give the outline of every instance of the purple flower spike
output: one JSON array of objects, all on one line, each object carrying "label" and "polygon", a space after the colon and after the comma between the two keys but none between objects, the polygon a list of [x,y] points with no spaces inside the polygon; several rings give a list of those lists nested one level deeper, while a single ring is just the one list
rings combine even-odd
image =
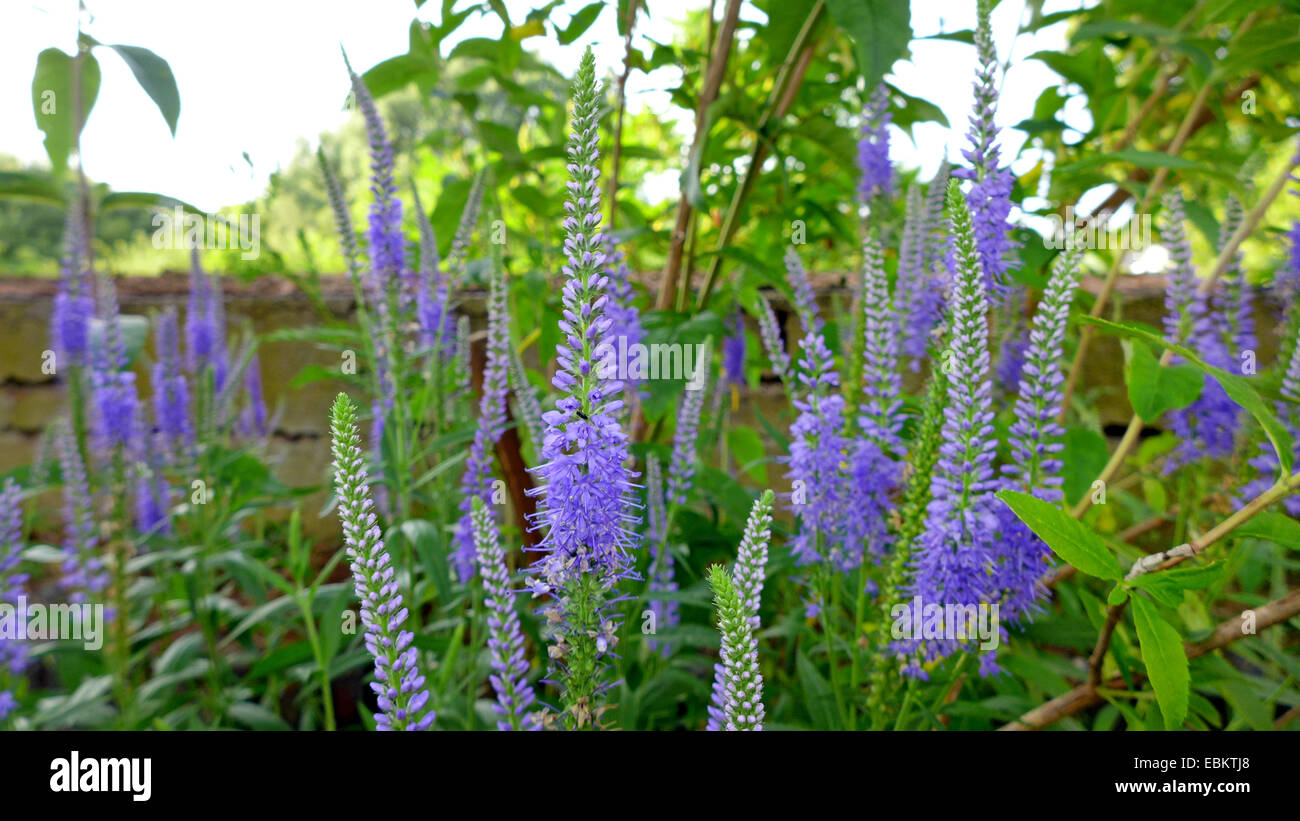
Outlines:
[{"label": "purple flower spike", "polygon": [[461,583],[467,583],[474,573],[475,561],[475,544],[472,510],[473,500],[478,499],[488,505],[494,504],[492,469],[495,454],[494,448],[505,428],[507,411],[509,352],[509,323],[506,285],[502,271],[495,266],[491,282],[488,309],[488,334],[478,421],[461,482],[460,517],[454,539],[453,563]]},{"label": "purple flower spike", "polygon": [[[768,489],[752,506],[739,547],[731,578],[739,602],[744,608],[752,632],[760,627],[759,610],[765,578],[771,532],[773,493]],[[706,729],[710,731],[722,730],[726,722],[726,708],[728,701],[727,672],[724,662],[715,663],[715,674],[711,703],[708,708],[709,719]]]},{"label": "purple flower spike", "polygon": [[189,384],[181,364],[179,335],[176,313],[170,309],[158,316],[155,334],[155,350],[157,357],[152,369],[153,408],[155,425],[167,451],[172,452],[188,448],[193,442],[194,432],[191,420]]},{"label": "purple flower spike", "polygon": [[795,306],[805,333],[820,333],[825,324],[820,315],[815,293],[808,274],[794,245],[787,248],[784,259],[789,283],[793,293]]},{"label": "purple flower spike", "polygon": [[54,299],[51,327],[53,347],[57,355],[72,365],[87,364],[90,325],[94,310],[94,303],[90,291],[90,278],[87,270],[88,240],[79,208],[75,205],[68,210],[64,238],[64,253],[60,268],[61,277],[58,291]]},{"label": "purple flower spike", "polygon": [[[652,453],[647,457],[646,478],[646,509],[647,513],[646,536],[651,561],[649,588],[652,594],[656,592],[674,592],[679,588],[674,578],[674,559],[667,543],[667,528],[668,524],[661,464],[658,456]],[[649,605],[657,631],[658,627],[671,628],[680,623],[678,602],[659,599],[651,595]],[[652,650],[656,650],[667,659],[672,653],[672,646],[650,639],[647,643]]]},{"label": "purple flower spike", "polygon": [[[950,296],[948,320],[953,343],[944,353],[941,371],[948,380],[949,404],[945,410],[940,455],[932,475],[931,500],[926,511],[925,529],[916,547],[910,596],[918,596],[927,604],[977,605],[991,600],[989,567],[992,561],[997,529],[996,500],[992,495],[998,484],[992,466],[997,444],[993,429],[992,392],[987,334],[988,305],[985,284],[969,210],[954,181],[947,194],[958,265]],[[953,653],[960,646],[955,640],[937,639],[923,647],[926,657],[932,659]]]},{"label": "purple flower spike", "polygon": [[[0,603],[18,607],[28,575],[19,572],[22,553],[25,547],[22,524],[21,489],[11,478],[6,478],[0,489]],[[22,673],[27,664],[26,647],[18,638],[0,638],[0,682],[4,682],[7,676],[16,676]],[[4,718],[9,709],[0,706],[0,721]],[[5,691],[0,696],[9,695],[12,701],[12,694]],[[0,697],[0,705],[5,701]]]},{"label": "purple flower spike", "polygon": [[346,395],[340,393],[331,410],[331,421],[335,484],[344,537],[365,633],[366,648],[374,660],[375,681],[370,686],[378,697],[377,728],[381,730],[427,730],[435,718],[433,711],[425,712],[429,696],[423,675],[418,667],[418,650],[413,645],[414,633],[401,629],[408,615],[389,554],[385,548],[367,480],[356,421],[356,407]]},{"label": "purple flower spike", "polygon": [[728,318],[728,332],[723,342],[722,351],[723,372],[728,383],[735,385],[743,384],[745,380],[746,338],[744,315],[737,304]]},{"label": "purple flower spike", "polygon": [[887,197],[892,196],[894,171],[889,158],[889,138],[888,127],[892,119],[890,108],[891,101],[888,87],[882,82],[874,91],[865,109],[858,148],[858,167],[860,174],[858,190],[859,204],[867,204],[878,196]]},{"label": "purple flower spike", "polygon": [[601,224],[597,118],[600,102],[591,50],[583,56],[574,85],[564,226],[566,258],[560,329],[563,338],[556,350],[557,370],[552,382],[559,396],[555,409],[542,415],[547,428],[532,493],[541,498],[532,524],[545,532],[538,548],[544,553],[532,569],[542,578],[533,587],[554,590],[558,597],[548,613],[552,625],[550,655],[557,663],[566,727],[581,728],[599,723],[599,697],[605,688],[602,660],[617,642],[618,620],[604,615],[609,593],[618,580],[634,574],[629,553],[639,521],[628,459],[627,435],[620,425],[622,383],[611,373],[617,350],[606,309],[610,302]]},{"label": "purple flower spike", "polygon": [[791,358],[786,348],[779,324],[770,303],[767,299],[759,295],[758,300],[758,310],[757,319],[759,326],[761,338],[775,374],[783,380],[790,376]]},{"label": "purple flower spike", "polygon": [[515,592],[511,586],[506,560],[495,518],[480,498],[474,496],[471,514],[478,568],[484,581],[489,631],[488,647],[493,671],[490,682],[497,696],[497,703],[492,706],[499,717],[498,730],[539,730],[542,726],[540,714],[534,709],[535,692],[527,680],[529,665],[524,653],[524,640],[514,600]]},{"label": "purple flower spike", "polygon": [[668,501],[673,504],[686,505],[695,469],[696,453],[696,443],[711,363],[711,346],[706,345],[696,364],[696,371],[688,381],[679,408],[668,475]]},{"label": "purple flower spike", "polygon": [[63,514],[65,529],[61,585],[68,594],[70,602],[79,603],[105,590],[109,582],[108,574],[98,554],[98,537],[91,493],[85,466],[70,425],[65,421],[60,421],[55,428],[54,439],[63,480]]}]

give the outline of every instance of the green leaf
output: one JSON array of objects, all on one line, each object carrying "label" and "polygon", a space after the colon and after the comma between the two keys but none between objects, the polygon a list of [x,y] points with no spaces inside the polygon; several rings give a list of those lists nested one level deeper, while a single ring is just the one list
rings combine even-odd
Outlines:
[{"label": "green leaf", "polygon": [[227,715],[238,724],[254,730],[276,730],[283,731],[292,730],[291,726],[281,718],[263,706],[249,702],[239,702],[230,706],[227,711]]},{"label": "green leaf", "polygon": [[1281,475],[1289,477],[1294,463],[1293,438],[1269,405],[1250,384],[1248,379],[1228,372],[1204,362],[1196,353],[1184,346],[1170,343],[1160,335],[1144,328],[1130,323],[1119,323],[1085,315],[1079,321],[1097,326],[1113,334],[1143,340],[1170,350],[1182,357],[1215,379],[1235,403],[1249,412],[1259,423],[1273,446],[1278,457]]},{"label": "green leaf", "polygon": [[1111,554],[1100,537],[1055,505],[1021,492],[1005,490],[996,494],[1015,514],[1059,556],[1080,571],[1102,579],[1119,580],[1122,575],[1117,559]]},{"label": "green leaf", "polygon": [[827,5],[834,22],[852,38],[855,46],[855,62],[868,90],[874,89],[895,62],[906,55],[912,35],[910,24],[910,5],[908,0],[827,0]]},{"label": "green leaf", "polygon": [[604,0],[599,0],[584,7],[572,15],[568,27],[561,31],[557,31],[557,38],[562,45],[569,45],[584,33],[595,21],[605,6]]},{"label": "green leaf", "polygon": [[1232,535],[1239,538],[1254,538],[1269,541],[1296,550],[1300,550],[1300,522],[1284,514],[1276,512],[1264,512],[1256,515],[1235,529]]},{"label": "green leaf", "polygon": [[767,465],[762,461],[765,455],[762,440],[756,431],[748,427],[737,427],[727,431],[727,444],[738,465],[754,480],[764,486],[767,482]]},{"label": "green leaf", "polygon": [[1063,489],[1066,500],[1072,504],[1083,498],[1085,494],[1091,492],[1093,480],[1102,472],[1109,458],[1106,440],[1101,434],[1086,428],[1071,428],[1066,431],[1064,438],[1062,456],[1065,478]]},{"label": "green leaf", "polygon": [[172,135],[175,136],[180,110],[180,101],[178,88],[173,74],[167,62],[152,51],[142,47],[122,45],[107,45],[117,52],[127,64],[142,88],[154,102],[167,123]]},{"label": "green leaf", "polygon": [[[74,58],[58,49],[50,48],[39,53],[32,83],[33,109],[37,126],[45,135],[44,143],[56,178],[66,170],[68,157],[79,136],[74,130],[74,97],[72,75]],[[99,64],[88,52],[83,57],[80,79],[81,114],[80,119],[83,128],[97,97],[101,78]]]},{"label": "green leaf", "polygon": [[437,76],[437,67],[433,64],[409,53],[392,57],[377,64],[362,74],[363,81],[373,97],[377,99],[402,88],[410,83],[424,78],[428,75]]},{"label": "green leaf", "polygon": [[1155,605],[1136,595],[1133,600],[1136,628],[1143,658],[1168,730],[1180,728],[1187,714],[1189,695],[1189,675],[1188,662],[1181,637],[1176,629],[1163,619]]},{"label": "green leaf", "polygon": [[1182,567],[1137,576],[1131,580],[1131,584],[1148,592],[1160,603],[1172,608],[1180,606],[1184,600],[1183,591],[1190,590],[1203,589],[1219,580],[1222,576],[1224,568],[1222,562],[1207,566],[1186,568]]},{"label": "green leaf", "polygon": [[812,729],[817,730],[832,730],[837,728],[835,697],[828,684],[805,654],[800,652],[797,657],[797,667],[800,686],[812,720]]},{"label": "green leaf", "polygon": [[1135,341],[1131,346],[1126,371],[1129,398],[1134,410],[1143,421],[1149,423],[1156,421],[1164,411],[1185,408],[1199,397],[1204,387],[1204,376],[1194,365],[1173,365],[1163,368],[1145,343]]},{"label": "green leaf", "polygon": [[39,173],[0,171],[0,198],[34,201],[62,208],[66,205],[62,190],[49,174]]}]

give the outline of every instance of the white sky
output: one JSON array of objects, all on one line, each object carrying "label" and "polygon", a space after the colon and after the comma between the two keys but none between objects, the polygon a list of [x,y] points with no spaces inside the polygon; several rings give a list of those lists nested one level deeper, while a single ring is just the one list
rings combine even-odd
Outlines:
[{"label": "white sky", "polygon": [[[341,107],[348,85],[338,46],[343,45],[359,70],[406,51],[410,19],[439,20],[441,2],[430,0],[417,13],[412,0],[225,0],[218,4],[172,0],[86,0],[93,19],[85,29],[100,42],[145,46],[168,61],[176,77],[182,103],[176,138],[122,61],[108,49],[97,52],[103,76],[99,96],[82,138],[87,175],[118,190],[155,191],[210,209],[250,200],[262,192],[272,171],[292,160],[300,138],[315,144],[320,133],[338,127],[347,116]],[[42,137],[31,112],[30,81],[38,53],[51,45],[71,53],[75,44],[77,0],[0,0],[0,151],[30,162],[45,159]],[[957,159],[971,105],[975,49],[959,42],[913,41],[911,61],[897,63],[891,79],[907,93],[930,100],[942,109],[954,128],[929,124],[916,128],[917,145],[896,129],[891,154],[898,165],[921,168],[923,179],[932,175],[945,153]],[[1064,24],[1015,41],[1012,67],[1005,79],[996,122],[1004,128],[1030,116],[1039,92],[1062,81],[1040,61],[1022,61],[1035,51],[1061,49],[1065,44]],[[611,6],[576,44],[561,47],[552,35],[527,39],[523,44],[570,74],[585,46],[591,42],[602,72],[621,68],[622,46]],[[913,0],[912,25],[917,37],[973,27],[975,0]],[[686,9],[706,7],[708,0],[650,0],[651,17],[639,20],[634,44],[648,50],[646,36],[666,42]],[[628,88],[630,108],[668,109],[667,89],[678,84],[679,71],[669,67],[647,75],[634,71]],[[1002,0],[992,19],[1000,58],[1006,61],[1025,0]],[[444,56],[460,38],[500,35],[501,21],[493,15],[470,18],[443,46]],[[1025,139],[1020,132],[1003,131],[1003,156],[1013,156]],[[653,198],[676,189],[676,170],[653,181]],[[505,0],[513,21],[521,23],[533,2]],[[552,17],[562,22],[588,0],[568,0]],[[1087,128],[1086,112],[1066,110],[1069,121]],[[1079,5],[1077,0],[1048,0],[1048,11]],[[1014,167],[1020,173],[1035,161],[1028,156]],[[761,19],[762,15],[747,5],[745,18]]]}]

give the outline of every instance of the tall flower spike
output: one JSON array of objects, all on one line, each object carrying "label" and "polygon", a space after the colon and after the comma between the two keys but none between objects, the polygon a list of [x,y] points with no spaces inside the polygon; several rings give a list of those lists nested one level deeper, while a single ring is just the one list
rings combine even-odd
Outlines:
[{"label": "tall flower spike", "polygon": [[695,366],[695,372],[687,382],[679,407],[668,474],[668,499],[671,504],[686,505],[694,474],[696,458],[696,445],[702,409],[708,385],[712,354],[711,346],[706,344]]},{"label": "tall flower spike", "polygon": [[346,395],[339,394],[331,410],[331,428],[335,483],[339,512],[356,594],[360,602],[366,648],[374,660],[375,681],[370,685],[378,697],[377,728],[381,730],[424,730],[433,723],[434,712],[424,712],[428,699],[424,676],[418,668],[418,650],[413,646],[414,634],[401,628],[408,616],[389,554],[385,547],[373,507],[356,421],[356,407]]},{"label": "tall flower spike", "polygon": [[98,280],[98,312],[103,331],[91,344],[91,370],[92,404],[90,418],[94,453],[97,463],[105,464],[115,451],[130,452],[134,439],[141,429],[138,418],[139,400],[134,371],[127,370],[127,353],[121,330],[116,292],[111,278],[102,274]]},{"label": "tall flower spike", "polygon": [[[745,610],[752,631],[756,631],[760,625],[758,613],[764,584],[771,532],[771,513],[774,496],[771,490],[766,490],[752,506],[738,550],[737,559],[730,576],[736,593]],[[727,686],[725,665],[721,662],[715,664],[715,673],[707,730],[714,731],[721,730],[726,720]]]},{"label": "tall flower spike", "polygon": [[891,121],[889,88],[882,82],[873,92],[864,112],[860,138],[858,144],[858,168],[860,173],[858,191],[859,204],[867,204],[878,196],[887,197],[892,196],[894,172],[889,158],[889,138],[888,127]]},{"label": "tall flower spike", "polygon": [[61,584],[64,590],[69,593],[69,602],[80,603],[105,590],[108,583],[108,574],[98,554],[98,538],[90,488],[85,466],[70,425],[62,420],[56,424],[55,443],[63,481],[63,514],[65,529]]},{"label": "tall flower spike", "polygon": [[850,489],[845,477],[844,454],[849,450],[849,442],[842,432],[844,428],[844,400],[838,389],[839,381],[832,356],[819,333],[811,332],[804,336],[793,403],[799,415],[790,429],[789,477],[792,482],[791,503],[800,521],[799,531],[791,542],[791,551],[800,566],[827,559],[840,569],[855,567],[860,556],[859,545],[852,542],[846,529]]},{"label": "tall flower spike", "polygon": [[[944,414],[943,442],[932,478],[931,500],[927,507],[925,525],[914,560],[912,594],[928,604],[978,605],[989,600],[989,570],[996,537],[996,501],[991,493],[998,488],[992,465],[998,443],[994,435],[987,325],[988,305],[970,212],[955,181],[949,187],[948,206],[958,265],[950,297],[948,320],[951,343],[942,369],[949,379],[949,402]],[[960,647],[954,640],[938,639],[924,648],[930,659],[949,654]]]},{"label": "tall flower spike", "polygon": [[974,181],[967,195],[988,295],[1001,301],[1011,290],[1005,279],[1009,253],[1013,245],[1008,235],[1011,226],[1008,220],[1011,204],[1010,196],[1014,180],[1009,169],[999,168],[1000,150],[996,143],[999,130],[994,123],[998,99],[998,91],[995,78],[999,65],[993,40],[990,19],[993,0],[978,0],[975,41],[978,57],[978,65],[974,86],[975,106],[967,136],[970,147],[961,152],[971,167],[954,169],[953,176]]},{"label": "tall flower spike", "polygon": [[[1281,398],[1275,406],[1279,419],[1293,437],[1293,461],[1300,465],[1300,322],[1293,326],[1289,343],[1290,357],[1286,365],[1280,392]],[[1258,475],[1242,488],[1238,502],[1242,504],[1270,489],[1279,478],[1280,464],[1275,450],[1269,441],[1258,442],[1259,453],[1248,462]],[[1281,502],[1291,517],[1300,518],[1300,493],[1292,493]]]},{"label": "tall flower spike", "polygon": [[746,336],[744,314],[738,303],[729,315],[727,323],[727,333],[722,346],[722,355],[723,371],[729,384],[736,385],[743,384],[745,380],[746,344]]},{"label": "tall flower spike", "polygon": [[779,324],[769,301],[759,294],[757,319],[761,338],[775,374],[784,381],[790,373],[791,358],[786,348]]},{"label": "tall flower spike", "polygon": [[88,240],[80,208],[75,204],[68,209],[63,240],[64,250],[60,268],[60,280],[59,289],[54,299],[51,326],[53,347],[57,355],[63,358],[67,364],[85,364],[87,360],[91,319],[94,312],[94,304],[90,291],[90,279],[87,271],[88,253]]},{"label": "tall flower spike", "polygon": [[[671,628],[680,623],[678,603],[654,597],[656,592],[675,592],[678,588],[675,577],[673,556],[667,542],[668,535],[667,528],[668,524],[661,464],[657,454],[652,453],[647,457],[646,478],[645,484],[647,520],[645,531],[650,558],[649,607],[653,615],[655,627]],[[651,650],[657,650],[666,658],[671,655],[672,647],[652,639],[647,642]]]},{"label": "tall flower spike", "polygon": [[348,70],[355,101],[363,116],[370,150],[371,168],[371,188],[374,198],[368,214],[367,240],[369,245],[371,298],[382,312],[391,288],[398,288],[400,306],[405,310],[412,305],[415,297],[415,281],[410,275],[405,257],[405,240],[402,229],[403,211],[394,178],[393,149],[383,121],[378,112],[373,98],[361,77],[354,72],[349,63]]},{"label": "tall flower spike", "polygon": [[[1015,404],[1014,420],[1009,433],[1012,464],[1003,466],[1009,487],[1055,503],[1062,499],[1063,461],[1057,456],[1062,450],[1063,427],[1057,422],[1063,399],[1063,345],[1070,308],[1077,290],[1079,250],[1069,249],[1057,259],[1034,318]],[[1050,563],[1050,549],[1004,505],[999,511],[1003,532],[995,547],[995,583],[1002,592],[1002,614],[1015,620],[1033,612],[1047,592],[1040,582]]]},{"label": "tall flower spike", "polygon": [[551,657],[557,661],[566,727],[579,728],[599,721],[599,697],[604,688],[602,659],[616,642],[617,621],[603,614],[614,582],[633,573],[628,552],[639,523],[628,461],[628,437],[619,424],[622,383],[606,371],[615,351],[605,310],[610,300],[602,247],[597,120],[600,102],[592,53],[587,49],[575,80],[570,138],[564,246],[567,258],[559,327],[564,337],[556,351],[557,369],[552,382],[559,395],[555,409],[542,415],[547,426],[540,465],[533,469],[539,483],[531,492],[541,498],[532,523],[545,532],[538,548],[545,553],[532,568],[541,577],[532,584],[535,594],[553,589],[559,596],[547,616],[553,618]]},{"label": "tall flower spike", "polygon": [[472,517],[474,500],[479,499],[485,504],[491,504],[493,489],[492,469],[495,455],[495,446],[504,431],[507,417],[509,318],[507,314],[507,287],[499,264],[494,264],[490,286],[485,363],[477,424],[461,482],[460,519],[457,524],[454,540],[453,562],[461,583],[467,583],[474,573],[476,542]]},{"label": "tall flower spike", "polygon": [[1181,196],[1176,190],[1164,196],[1164,207],[1166,212],[1164,244],[1170,249],[1171,266],[1166,278],[1164,329],[1166,340],[1179,345],[1186,340],[1192,329],[1192,314],[1191,309],[1197,286],[1197,277],[1192,262],[1192,250],[1186,233],[1184,204]]},{"label": "tall flower spike", "polygon": [[604,312],[611,324],[609,334],[617,343],[621,338],[629,351],[635,345],[641,343],[645,336],[639,313],[634,304],[635,294],[632,288],[629,270],[624,252],[616,244],[612,236],[606,235],[604,245],[606,260],[604,269],[608,280],[608,292],[610,299]]},{"label": "tall flower spike", "polygon": [[350,278],[356,285],[361,286],[361,259],[357,236],[354,230],[347,202],[341,186],[325,158],[323,149],[318,149],[317,155],[340,242],[343,253],[345,266]]},{"label": "tall flower spike", "polygon": [[[11,478],[6,478],[0,489],[0,602],[15,607],[19,606],[27,576],[18,571],[24,546],[22,526],[21,487]],[[22,672],[26,665],[26,649],[22,641],[16,638],[0,638],[0,684],[6,677],[5,673],[16,676]],[[12,700],[12,693],[0,692],[0,720],[4,720],[7,710],[4,703]]]},{"label": "tall flower spike", "polygon": [[191,417],[189,384],[181,364],[179,335],[176,312],[169,309],[159,315],[155,330],[155,344],[156,360],[152,369],[153,410],[156,429],[166,445],[165,453],[175,453],[188,448],[193,442],[194,433]]},{"label": "tall flower spike", "polygon": [[480,498],[474,496],[471,514],[478,567],[484,582],[489,632],[488,646],[493,671],[490,682],[497,696],[497,703],[493,705],[498,717],[498,730],[541,730],[540,714],[533,708],[535,700],[534,690],[527,680],[529,665],[524,653],[524,640],[514,599],[515,593],[511,586],[506,559],[495,517]]},{"label": "tall flower spike", "polygon": [[876,443],[883,452],[898,454],[902,452],[901,379],[898,369],[899,325],[891,298],[880,245],[869,236],[863,243],[863,297],[862,301],[864,337],[863,362],[863,405],[860,420],[862,432]]},{"label": "tall flower spike", "polygon": [[518,350],[511,344],[510,355],[510,385],[515,398],[516,410],[528,432],[529,439],[535,451],[539,454],[544,440],[545,428],[542,418],[542,412],[536,389],[528,379]]},{"label": "tall flower spike", "polygon": [[420,344],[425,347],[446,346],[450,341],[454,330],[448,311],[448,286],[441,270],[437,247],[436,235],[416,189],[412,185],[412,191],[417,219],[420,252],[416,300],[416,315]]},{"label": "tall flower spike", "polygon": [[794,245],[790,245],[786,251],[784,259],[789,283],[793,293],[794,303],[805,333],[820,333],[824,325],[824,321],[820,315],[815,293],[807,271]]},{"label": "tall flower spike", "polygon": [[749,613],[730,576],[721,565],[714,565],[709,572],[708,580],[713,592],[721,640],[721,652],[724,687],[721,695],[723,703],[719,729],[730,731],[761,731],[765,714],[762,702],[762,677],[758,667],[758,649]]},{"label": "tall flower spike", "polygon": [[246,436],[262,437],[266,435],[268,422],[261,375],[260,361],[257,354],[251,354],[243,373],[245,404],[241,412],[240,423],[241,432]]},{"label": "tall flower spike", "polygon": [[[1191,252],[1185,237],[1179,239],[1175,234],[1173,253],[1176,267],[1168,282],[1167,304],[1180,310],[1177,316],[1166,316],[1167,329],[1175,326],[1185,334],[1184,340],[1210,365],[1234,372],[1240,367],[1239,353],[1232,349],[1243,341],[1240,328],[1234,329],[1234,306],[1220,304],[1225,289],[1203,294],[1190,263]],[[1167,473],[1201,458],[1226,459],[1234,452],[1241,410],[1217,381],[1205,375],[1202,392],[1190,406],[1172,411],[1169,416],[1169,426],[1179,437],[1178,443],[1164,466]],[[1231,199],[1221,228],[1220,246],[1227,242],[1241,220],[1240,207]],[[1240,257],[1239,253],[1225,273],[1240,278]],[[1171,208],[1171,220],[1179,216]],[[1233,290],[1230,282],[1227,291],[1230,298]],[[1176,288],[1180,291],[1176,300],[1174,293]]]}]

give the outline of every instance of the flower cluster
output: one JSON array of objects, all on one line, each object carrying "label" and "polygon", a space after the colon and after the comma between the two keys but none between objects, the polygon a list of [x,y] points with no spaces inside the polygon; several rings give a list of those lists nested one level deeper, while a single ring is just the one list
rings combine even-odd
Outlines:
[{"label": "flower cluster", "polygon": [[794,304],[805,333],[820,333],[825,326],[816,301],[816,296],[807,271],[794,245],[790,245],[785,252],[784,260],[788,281],[793,293]]},{"label": "flower cluster", "polygon": [[[752,506],[739,547],[731,579],[737,598],[744,609],[752,632],[760,627],[759,610],[765,578],[771,532],[773,493],[768,489]],[[715,663],[715,673],[707,729],[713,732],[722,729],[727,720],[726,711],[729,690],[725,662]]]},{"label": "flower cluster", "polygon": [[64,238],[64,252],[61,260],[59,289],[54,298],[51,326],[52,330],[52,345],[58,356],[71,365],[86,364],[89,347],[90,322],[94,309],[88,272],[88,240],[81,207],[75,206],[68,209]]},{"label": "flower cluster", "polygon": [[888,127],[892,118],[890,110],[890,94],[887,86],[881,83],[873,92],[864,112],[858,148],[857,162],[860,173],[858,189],[858,202],[865,205],[877,197],[888,197],[892,195],[894,171],[889,158],[889,138]]},{"label": "flower cluster", "polygon": [[696,458],[696,443],[705,394],[703,386],[708,380],[711,363],[711,351],[707,345],[695,367],[704,372],[693,374],[690,382],[700,385],[692,391],[689,384],[683,394],[678,413],[668,474],[668,501],[673,504],[686,505],[694,474]]},{"label": "flower cluster", "polygon": [[494,270],[490,286],[486,351],[478,420],[461,483],[460,519],[455,533],[453,559],[460,580],[463,584],[473,575],[475,562],[475,543],[471,504],[476,498],[489,505],[492,501],[492,468],[495,445],[504,431],[507,417],[508,370],[509,364],[509,322],[506,284],[501,270]]},{"label": "flower cluster", "polygon": [[535,694],[527,679],[529,665],[524,655],[524,640],[514,600],[515,593],[510,584],[509,573],[495,517],[480,498],[474,496],[471,514],[478,567],[484,582],[489,633],[488,646],[493,672],[489,680],[498,698],[494,708],[499,717],[498,730],[541,730],[541,717],[533,707]]},{"label": "flower cluster", "polygon": [[424,730],[433,723],[434,713],[425,711],[429,696],[424,688],[425,678],[418,668],[418,650],[413,646],[414,634],[401,628],[408,616],[389,554],[386,550],[375,514],[360,445],[355,406],[345,394],[339,394],[331,408],[331,425],[334,477],[340,517],[356,595],[360,601],[366,648],[374,660],[375,682],[370,685],[378,697],[377,725],[380,730]]},{"label": "flower cluster", "polygon": [[[22,534],[21,488],[10,478],[6,478],[0,489],[0,603],[18,607],[27,575],[18,572],[24,545]],[[0,682],[5,679],[7,675],[19,675],[26,666],[26,649],[21,641],[13,638],[0,638]],[[0,688],[0,722],[16,705],[15,698],[10,690]]]},{"label": "flower cluster", "polygon": [[790,374],[791,362],[780,327],[770,303],[761,294],[758,298],[757,322],[760,330],[760,336],[776,377],[784,379]]},{"label": "flower cluster", "polygon": [[[941,448],[932,478],[931,498],[914,560],[911,593],[927,602],[969,605],[989,601],[989,573],[995,547],[997,522],[993,462],[997,444],[993,431],[992,392],[987,334],[988,301],[970,213],[955,182],[949,188],[948,207],[955,242],[958,267],[951,292],[948,317],[951,345],[944,353],[941,370],[948,380],[949,403],[945,409]],[[940,639],[924,647],[927,658],[936,658],[959,649],[952,640]]]},{"label": "flower cluster", "polygon": [[617,622],[603,613],[614,582],[633,573],[629,552],[639,518],[636,513],[626,434],[619,424],[623,383],[603,377],[595,352],[610,345],[611,320],[604,313],[610,301],[604,263],[597,141],[598,92],[593,57],[589,49],[584,55],[574,84],[571,129],[568,147],[570,177],[564,224],[566,261],[560,327],[564,340],[557,348],[557,370],[552,382],[559,395],[555,409],[543,414],[546,430],[533,494],[542,497],[532,522],[545,532],[538,548],[545,553],[534,566],[534,592],[556,591],[558,598],[550,612],[553,626],[550,654],[559,664],[567,726],[583,727],[598,720],[597,698],[601,691],[600,660],[616,641]]},{"label": "flower cluster", "polygon": [[710,569],[708,580],[713,591],[721,639],[721,664],[723,668],[723,687],[719,695],[722,702],[720,717],[716,719],[717,729],[731,731],[761,731],[765,714],[762,698],[762,676],[758,668],[758,652],[749,610],[728,573],[721,565],[715,565]]},{"label": "flower cluster", "polygon": [[970,147],[961,153],[971,167],[955,169],[952,176],[973,181],[967,196],[971,212],[981,265],[985,278],[985,292],[1000,299],[1012,292],[1005,279],[1012,242],[1008,236],[1013,177],[1009,169],[999,168],[1000,150],[996,143],[999,129],[994,123],[999,95],[995,81],[998,63],[990,22],[993,0],[978,0],[975,38],[978,64],[974,86],[975,106],[967,136]]}]

